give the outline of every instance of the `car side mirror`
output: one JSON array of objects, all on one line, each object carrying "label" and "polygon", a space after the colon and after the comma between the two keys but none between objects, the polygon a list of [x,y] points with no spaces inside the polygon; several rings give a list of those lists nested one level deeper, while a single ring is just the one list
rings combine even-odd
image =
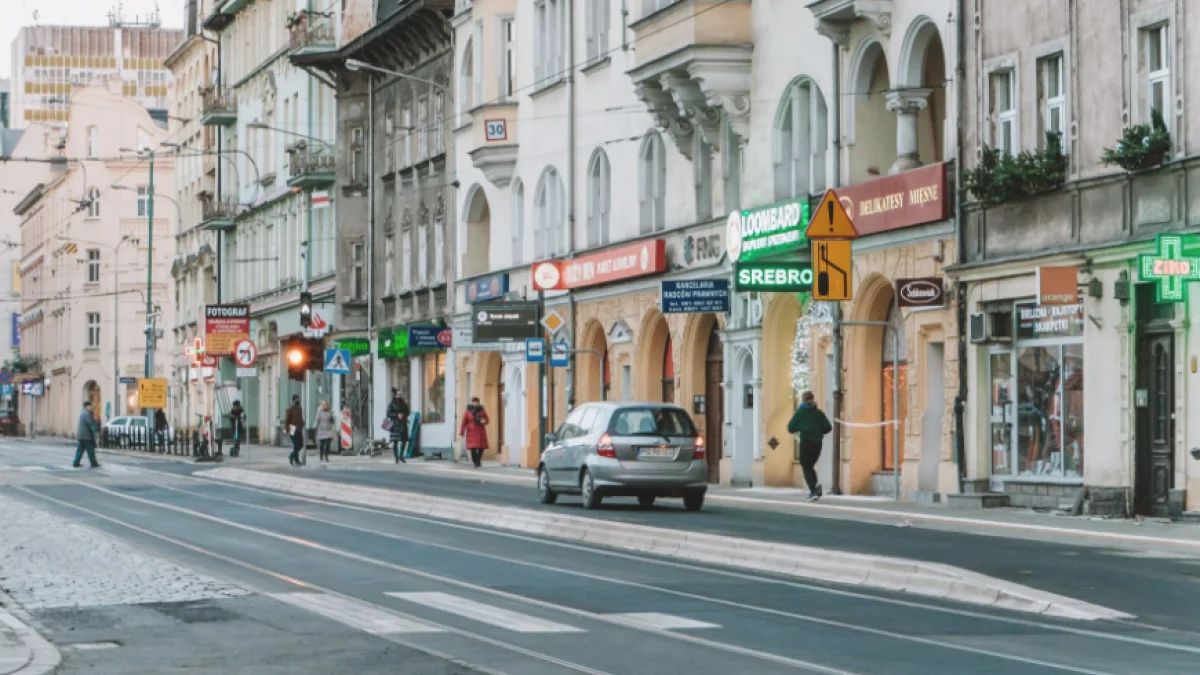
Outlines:
[{"label": "car side mirror", "polygon": [[545,438],[547,444],[552,444],[558,441],[558,436],[554,433],[546,433]]}]

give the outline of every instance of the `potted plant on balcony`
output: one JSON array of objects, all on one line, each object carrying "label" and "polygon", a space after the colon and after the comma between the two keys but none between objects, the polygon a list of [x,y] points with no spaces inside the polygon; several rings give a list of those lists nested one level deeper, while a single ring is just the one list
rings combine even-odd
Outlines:
[{"label": "potted plant on balcony", "polygon": [[1043,148],[1035,152],[1024,151],[1015,156],[984,145],[978,167],[964,171],[964,188],[971,192],[976,201],[988,205],[999,204],[1056,190],[1066,181],[1066,158],[1062,151],[1061,133],[1047,132]]},{"label": "potted plant on balcony", "polygon": [[1152,168],[1162,164],[1170,149],[1171,138],[1160,113],[1153,109],[1151,124],[1142,124],[1126,127],[1115,149],[1105,148],[1101,160],[1104,165],[1117,165],[1130,172]]}]

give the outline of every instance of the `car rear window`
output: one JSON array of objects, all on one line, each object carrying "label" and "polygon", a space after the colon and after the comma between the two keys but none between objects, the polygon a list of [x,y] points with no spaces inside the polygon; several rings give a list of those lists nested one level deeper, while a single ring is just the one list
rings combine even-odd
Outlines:
[{"label": "car rear window", "polygon": [[652,435],[673,437],[696,436],[695,427],[690,417],[684,410],[677,408],[627,408],[619,410],[613,415],[608,431],[615,435]]}]

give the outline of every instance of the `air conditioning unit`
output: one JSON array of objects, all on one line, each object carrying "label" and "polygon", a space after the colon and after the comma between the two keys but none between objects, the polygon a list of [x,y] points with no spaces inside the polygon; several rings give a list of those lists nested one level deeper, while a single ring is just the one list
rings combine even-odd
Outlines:
[{"label": "air conditioning unit", "polygon": [[979,344],[1011,343],[1012,339],[1013,317],[1011,310],[994,310],[980,313],[972,313],[969,317],[969,338],[972,343]]}]

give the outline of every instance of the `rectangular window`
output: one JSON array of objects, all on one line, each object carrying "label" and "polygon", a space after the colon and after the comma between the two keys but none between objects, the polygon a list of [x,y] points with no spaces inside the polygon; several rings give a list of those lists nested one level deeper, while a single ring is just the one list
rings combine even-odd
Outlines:
[{"label": "rectangular window", "polygon": [[1062,134],[1065,126],[1065,111],[1066,97],[1063,58],[1063,53],[1058,53],[1039,60],[1038,65],[1039,78],[1038,83],[1039,106],[1041,113],[1041,133],[1039,137],[1039,144],[1045,144],[1045,133]]},{"label": "rectangular window", "polygon": [[540,82],[561,76],[563,68],[563,27],[562,0],[540,0],[535,6],[535,27],[536,31],[535,42],[535,79]]},{"label": "rectangular window", "polygon": [[417,128],[417,161],[424,161],[428,156],[428,99],[424,97],[420,97],[417,102],[416,122]]},{"label": "rectangular window", "polygon": [[413,123],[412,110],[409,105],[405,105],[401,111],[401,127],[402,139],[401,166],[407,167],[411,165],[413,161],[412,150],[412,141]]},{"label": "rectangular window", "polygon": [[148,194],[146,186],[139,186],[137,189],[137,217],[146,217],[148,210]]},{"label": "rectangular window", "polygon": [[100,348],[100,313],[87,313],[86,317],[87,325],[87,348]]},{"label": "rectangular window", "polygon": [[88,283],[98,283],[100,280],[100,251],[97,249],[89,249],[87,252],[88,267],[87,268],[87,279]]},{"label": "rectangular window", "polygon": [[605,57],[608,51],[609,19],[610,7],[609,0],[586,0],[587,4],[587,60],[592,63]]},{"label": "rectangular window", "polygon": [[422,394],[423,398],[421,411],[423,416],[422,422],[428,424],[441,423],[445,422],[445,388],[446,384],[445,367],[445,352],[440,351],[421,355],[423,380]]},{"label": "rectangular window", "polygon": [[445,281],[445,259],[444,240],[445,222],[435,222],[433,227],[434,237],[433,256],[434,254],[434,280],[435,284],[439,284]]},{"label": "rectangular window", "polygon": [[1007,70],[992,73],[990,77],[991,83],[991,93],[992,143],[995,149],[1007,154],[1014,154],[1018,151],[1017,132],[1017,112],[1015,78],[1013,71]]},{"label": "rectangular window", "polygon": [[385,139],[384,146],[385,172],[390,173],[395,170],[394,161],[394,116],[389,112],[385,117],[384,126],[384,131]]},{"label": "rectangular window", "polygon": [[360,242],[352,243],[352,279],[351,281],[352,299],[357,300],[363,300],[366,296],[364,262],[365,264],[364,244]]},{"label": "rectangular window", "polygon": [[394,282],[394,239],[392,235],[385,236],[385,295],[391,296],[395,291]]},{"label": "rectangular window", "polygon": [[98,128],[93,126],[88,128],[87,136],[88,148],[88,157],[94,159],[99,157],[99,133]]},{"label": "rectangular window", "polygon": [[433,123],[432,127],[433,141],[433,154],[436,156],[444,153],[445,127],[444,95],[440,92],[433,94]]},{"label": "rectangular window", "polygon": [[1143,30],[1143,59],[1145,76],[1146,96],[1145,123],[1151,123],[1155,111],[1159,112],[1169,129],[1169,100],[1171,93],[1170,64],[1170,45],[1168,37],[1168,26],[1164,24]]},{"label": "rectangular window", "polygon": [[413,270],[412,247],[412,228],[404,230],[402,237],[402,246],[400,267],[402,289],[406,290],[411,289],[412,285]]},{"label": "rectangular window", "polygon": [[364,134],[362,126],[356,126],[351,129],[350,139],[351,143],[350,151],[351,153],[351,160],[350,183],[356,185],[364,185],[366,177]]},{"label": "rectangular window", "polygon": [[428,285],[428,227],[422,223],[419,227],[417,236],[418,240],[417,245],[417,287],[424,287]]},{"label": "rectangular window", "polygon": [[510,18],[501,21],[501,30],[502,52],[500,92],[503,97],[511,97],[517,89],[516,79],[517,75],[515,32],[515,21]]}]

